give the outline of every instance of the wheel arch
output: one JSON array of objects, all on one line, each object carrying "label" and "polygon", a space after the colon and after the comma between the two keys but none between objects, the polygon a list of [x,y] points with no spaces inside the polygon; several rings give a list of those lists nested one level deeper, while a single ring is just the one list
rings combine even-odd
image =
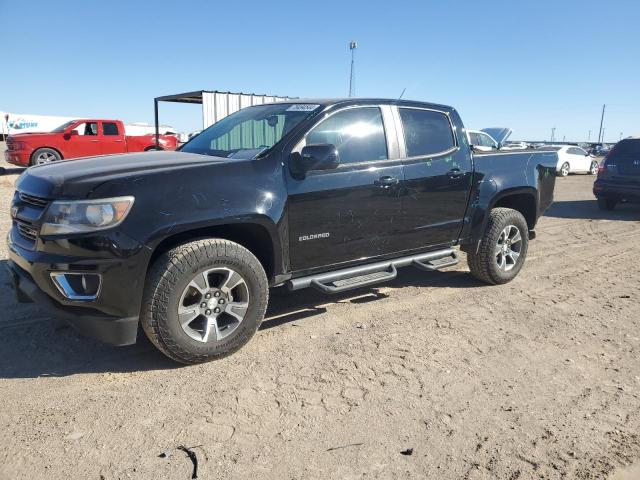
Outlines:
[{"label": "wheel arch", "polygon": [[525,188],[521,189],[509,190],[498,195],[493,201],[490,206],[489,211],[495,208],[510,208],[519,212],[523,215],[527,223],[529,230],[532,230],[536,225],[538,217],[538,196],[536,190],[532,188]]},{"label": "wheel arch", "polygon": [[50,146],[40,146],[36,148],[35,148],[31,154],[29,158],[30,159],[30,163],[33,164],[34,157],[36,153],[37,152],[41,149],[49,149],[53,150],[59,154],[60,158],[60,159],[64,159],[65,157],[60,149]]},{"label": "wheel arch", "polygon": [[278,252],[278,246],[268,228],[258,223],[230,223],[189,229],[166,237],[159,242],[153,250],[147,268],[147,273],[158,257],[172,248],[188,242],[206,238],[218,238],[236,242],[249,250],[261,263],[270,282],[272,281],[277,273],[277,266],[280,259]]}]

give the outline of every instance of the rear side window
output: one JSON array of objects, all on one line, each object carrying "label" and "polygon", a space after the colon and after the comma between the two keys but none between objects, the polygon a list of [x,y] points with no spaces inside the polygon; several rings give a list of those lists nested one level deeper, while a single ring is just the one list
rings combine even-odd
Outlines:
[{"label": "rear side window", "polygon": [[339,152],[340,162],[344,164],[388,159],[387,147],[384,126],[380,109],[376,107],[361,107],[348,109],[340,111],[321,122],[308,133],[305,140],[307,145],[314,144],[333,144]]},{"label": "rear side window", "polygon": [[452,129],[448,118],[445,114],[438,112],[426,110],[405,108],[399,109],[404,131],[405,143],[408,157],[431,155],[442,153],[447,151],[454,147],[455,143]]},{"label": "rear side window", "polygon": [[103,122],[103,135],[108,136],[115,136],[119,135],[118,128],[117,124],[112,122]]}]

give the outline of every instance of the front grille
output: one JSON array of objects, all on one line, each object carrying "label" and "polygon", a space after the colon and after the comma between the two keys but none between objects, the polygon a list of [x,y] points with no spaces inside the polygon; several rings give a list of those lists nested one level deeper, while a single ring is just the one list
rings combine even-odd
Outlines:
[{"label": "front grille", "polygon": [[32,241],[35,241],[38,234],[38,230],[32,226],[24,222],[19,220],[15,220],[16,226],[20,235]]},{"label": "front grille", "polygon": [[37,207],[42,208],[46,207],[49,201],[47,199],[35,196],[20,192],[19,194],[20,200],[24,202]]}]

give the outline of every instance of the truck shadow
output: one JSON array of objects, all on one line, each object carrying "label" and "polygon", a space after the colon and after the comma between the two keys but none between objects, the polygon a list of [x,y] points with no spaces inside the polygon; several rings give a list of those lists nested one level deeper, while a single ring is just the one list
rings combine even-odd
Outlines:
[{"label": "truck shadow", "polygon": [[[22,304],[15,301],[11,288],[4,288],[0,300],[0,357],[0,379],[5,378],[65,377],[77,374],[110,372],[117,373],[172,369],[183,367],[170,360],[156,350],[140,330],[137,345],[122,347],[113,347],[80,335],[65,324],[49,317],[46,313],[39,311],[33,303]],[[431,287],[470,288],[484,285],[471,277],[467,272],[451,271],[427,273],[411,268],[399,269],[398,278],[377,288],[369,287],[329,296],[311,289],[291,293],[282,287],[272,289],[269,305],[261,331],[303,320],[310,320],[326,312],[333,304],[346,302],[357,304],[379,301],[394,297],[392,289],[408,287]],[[5,266],[6,260],[1,260],[0,265],[0,285],[8,287],[9,279]]]},{"label": "truck shadow", "polygon": [[597,202],[594,198],[593,200],[586,200],[564,201],[554,202],[545,212],[544,216],[549,217],[572,219],[614,220],[629,221],[636,221],[640,219],[640,206],[626,203],[616,205],[615,209],[610,211],[599,209]]},{"label": "truck shadow", "polygon": [[14,167],[0,167],[0,176],[3,175],[18,175],[22,173],[25,169],[26,168]]}]

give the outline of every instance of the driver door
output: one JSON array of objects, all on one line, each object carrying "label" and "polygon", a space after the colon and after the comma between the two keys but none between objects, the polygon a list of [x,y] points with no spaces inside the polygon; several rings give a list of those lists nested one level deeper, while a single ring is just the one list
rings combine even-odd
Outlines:
[{"label": "driver door", "polygon": [[65,135],[64,154],[65,158],[75,158],[79,157],[101,155],[101,149],[99,137],[98,121],[86,121],[76,125],[71,129],[77,133],[70,135]]},{"label": "driver door", "polygon": [[403,181],[403,168],[397,152],[397,140],[389,106],[375,106],[349,107],[331,114],[313,127],[295,147],[288,161],[294,162],[298,154],[306,144],[333,144],[339,152],[340,163],[336,169],[307,172],[305,178],[298,179],[288,175],[289,204],[288,208],[290,259],[292,269],[299,271],[382,255],[402,249],[397,231],[401,226],[401,189]]}]

